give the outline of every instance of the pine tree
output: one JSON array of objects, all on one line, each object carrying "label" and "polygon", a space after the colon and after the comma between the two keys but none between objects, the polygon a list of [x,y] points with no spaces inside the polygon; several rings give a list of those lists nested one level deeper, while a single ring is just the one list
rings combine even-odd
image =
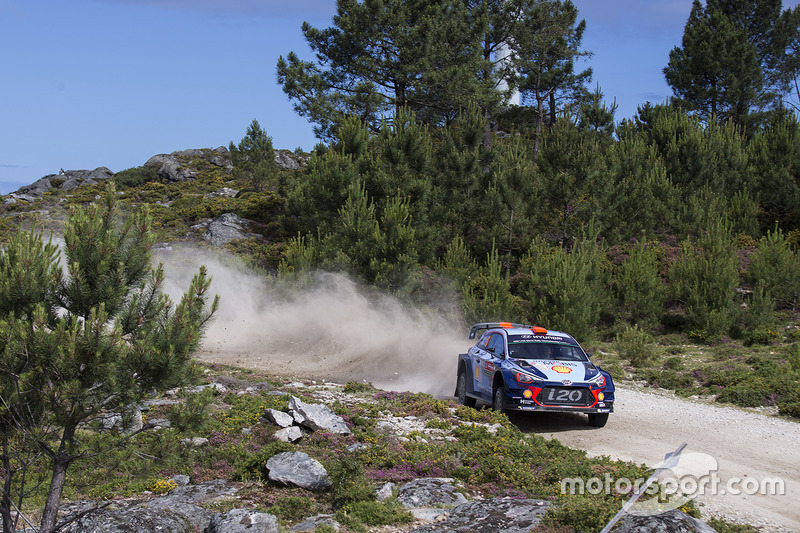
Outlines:
[{"label": "pine tree", "polygon": [[377,132],[383,120],[397,114],[405,107],[413,110],[423,123],[438,124],[455,117],[460,109],[472,101],[487,102],[492,99],[492,88],[487,80],[480,80],[476,74],[486,69],[478,44],[486,28],[485,18],[472,18],[463,2],[450,0],[363,0],[337,0],[337,13],[333,18],[334,27],[319,30],[304,22],[302,29],[305,39],[318,58],[317,62],[302,61],[294,52],[279,58],[277,67],[278,81],[294,103],[295,110],[315,124],[315,133],[322,138],[331,139],[339,125],[347,116],[356,116],[364,121]]},{"label": "pine tree", "polygon": [[704,8],[699,0],[694,0],[690,16],[686,24],[681,47],[674,48],[664,72],[668,83],[672,86],[678,104],[706,120],[731,121],[739,125],[750,125],[762,110],[781,107],[781,97],[789,92],[795,62],[787,52],[791,50],[800,30],[800,14],[789,10],[781,13],[781,0],[709,0]]},{"label": "pine tree", "polygon": [[592,72],[590,68],[576,73],[576,60],[589,54],[580,48],[586,25],[585,20],[577,21],[578,10],[570,0],[509,0],[509,8],[515,21],[510,32],[510,46],[515,51],[511,64],[517,77],[516,84],[522,92],[525,100],[532,101],[536,114],[536,131],[534,143],[534,153],[538,153],[542,130],[545,124],[555,124],[557,111],[557,99],[564,98],[570,103],[579,105],[587,96],[585,85],[591,78]]},{"label": "pine tree", "polygon": [[259,192],[274,181],[277,170],[272,140],[260,126],[258,121],[254,119],[248,128],[245,136],[236,147],[232,141],[229,146],[235,177],[248,179],[254,190]]},{"label": "pine tree", "polygon": [[72,210],[65,231],[65,273],[58,267],[58,253],[52,244],[44,244],[40,234],[19,232],[0,251],[0,370],[2,462],[7,474],[0,511],[7,531],[12,531],[10,503],[19,504],[24,492],[24,476],[10,482],[17,465],[7,468],[16,458],[11,448],[20,441],[41,449],[51,465],[52,473],[39,531],[53,532],[68,468],[84,456],[75,435],[80,425],[109,410],[124,413],[126,422],[131,422],[132,408],[150,392],[180,384],[188,373],[192,353],[199,347],[203,329],[217,307],[217,298],[209,308],[207,303],[210,280],[203,266],[176,307],[161,291],[165,276],[161,265],[151,269],[152,220],[146,211],[140,211],[119,224],[115,190],[109,188],[102,204]]}]

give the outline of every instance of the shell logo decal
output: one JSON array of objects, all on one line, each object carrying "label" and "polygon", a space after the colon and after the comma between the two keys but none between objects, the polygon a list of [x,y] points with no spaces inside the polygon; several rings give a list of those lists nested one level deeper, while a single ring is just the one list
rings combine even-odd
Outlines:
[{"label": "shell logo decal", "polygon": [[572,372],[572,368],[562,365],[558,365],[551,367],[551,370],[561,374],[568,374]]}]

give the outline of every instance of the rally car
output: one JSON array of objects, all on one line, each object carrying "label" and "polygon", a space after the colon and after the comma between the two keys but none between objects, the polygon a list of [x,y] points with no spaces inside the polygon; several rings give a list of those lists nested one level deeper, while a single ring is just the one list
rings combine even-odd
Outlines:
[{"label": "rally car", "polygon": [[543,327],[509,323],[479,323],[472,326],[469,338],[474,339],[478,331],[485,330],[475,345],[465,354],[459,354],[455,396],[461,404],[472,407],[479,401],[490,403],[497,410],[567,412],[587,413],[589,424],[596,427],[604,427],[613,408],[614,385],[610,375],[592,363],[586,353],[572,336],[558,331],[549,331]]}]

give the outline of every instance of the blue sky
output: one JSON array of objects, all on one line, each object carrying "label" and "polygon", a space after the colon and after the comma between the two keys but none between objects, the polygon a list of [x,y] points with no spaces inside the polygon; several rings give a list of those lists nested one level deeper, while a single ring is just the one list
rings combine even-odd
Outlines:
[{"label": "blue sky", "polygon": [[[0,192],[6,193],[61,169],[91,169],[105,165],[115,172],[143,164],[152,155],[191,148],[213,147],[239,141],[254,117],[273,139],[276,148],[312,148],[316,142],[309,123],[295,114],[276,80],[275,67],[278,56],[293,51],[311,57],[299,27],[304,20],[318,27],[330,26],[336,0],[293,0],[289,2],[266,0],[0,0],[0,39],[2,78],[0,89]],[[574,0],[587,24],[583,47],[595,54],[586,62],[595,72],[591,88],[598,82],[608,101],[617,99],[617,120],[634,115],[637,106],[647,101],[663,102],[671,93],[661,74],[671,49],[679,43],[692,0]]]}]

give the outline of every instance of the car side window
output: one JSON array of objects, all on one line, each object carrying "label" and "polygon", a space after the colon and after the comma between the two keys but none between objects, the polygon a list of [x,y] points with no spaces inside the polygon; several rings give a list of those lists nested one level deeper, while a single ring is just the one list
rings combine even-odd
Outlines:
[{"label": "car side window", "polygon": [[502,357],[505,355],[504,344],[504,340],[502,334],[495,333],[490,337],[488,344],[488,348],[491,352],[493,348],[494,355],[498,357]]},{"label": "car side window", "polygon": [[482,337],[478,340],[477,346],[482,349],[487,349],[487,344],[489,340],[490,336],[490,334],[486,333],[484,333]]}]

